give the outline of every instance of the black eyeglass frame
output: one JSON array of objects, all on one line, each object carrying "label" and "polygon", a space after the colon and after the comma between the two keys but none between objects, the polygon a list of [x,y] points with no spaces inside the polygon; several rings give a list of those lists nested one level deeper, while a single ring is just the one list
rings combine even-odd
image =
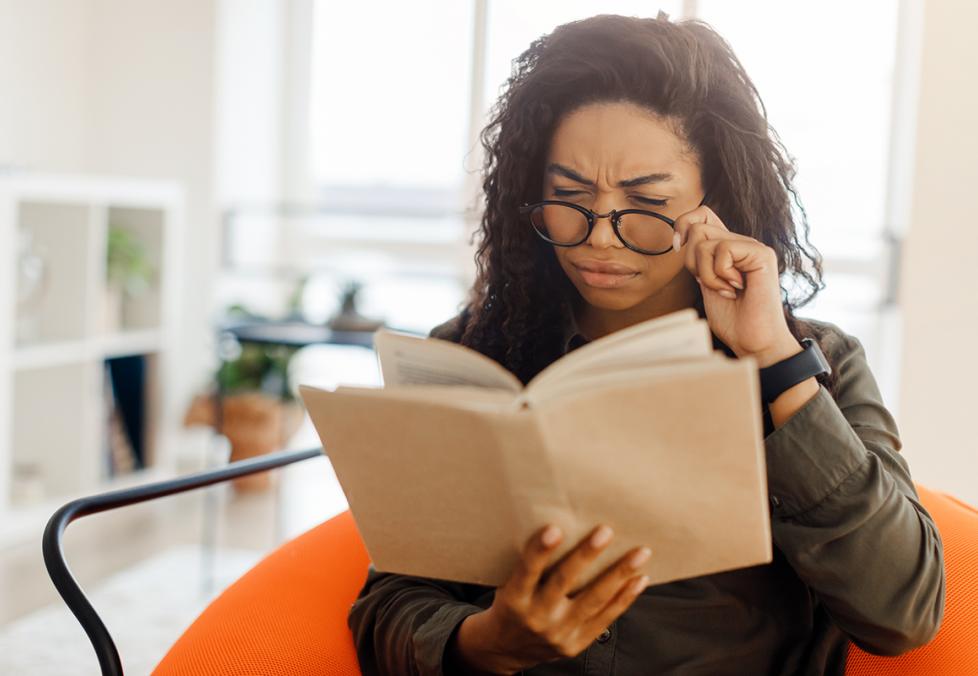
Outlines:
[{"label": "black eyeglass frame", "polygon": [[[660,251],[652,251],[632,245],[623,238],[619,228],[619,221],[622,216],[630,214],[639,214],[658,218],[674,229],[676,221],[657,212],[641,209],[612,210],[605,214],[599,214],[583,206],[569,202],[558,200],[543,200],[530,204],[525,204],[519,207],[520,214],[528,217],[531,226],[540,238],[549,243],[557,246],[568,247],[578,246],[588,240],[591,235],[597,219],[610,217],[614,233],[619,240],[627,248],[641,254],[653,256],[666,254],[672,250],[672,246]],[[581,240],[571,243],[558,242],[547,237],[535,226],[529,216],[533,211],[547,205],[558,205],[573,208],[586,217],[588,226]],[[698,206],[702,206],[708,198],[706,194]]]}]

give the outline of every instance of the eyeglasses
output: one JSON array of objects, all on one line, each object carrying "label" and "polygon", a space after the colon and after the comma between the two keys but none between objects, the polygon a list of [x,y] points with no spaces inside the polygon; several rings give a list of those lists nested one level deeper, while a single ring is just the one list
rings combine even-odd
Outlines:
[{"label": "eyeglasses", "polygon": [[527,216],[536,233],[545,241],[558,246],[571,247],[584,243],[590,236],[597,219],[609,217],[616,236],[629,249],[647,255],[661,255],[671,251],[674,231],[674,220],[664,215],[653,211],[637,209],[613,210],[605,214],[599,214],[577,204],[556,200],[546,200],[535,203],[522,205],[519,209],[521,215]]}]

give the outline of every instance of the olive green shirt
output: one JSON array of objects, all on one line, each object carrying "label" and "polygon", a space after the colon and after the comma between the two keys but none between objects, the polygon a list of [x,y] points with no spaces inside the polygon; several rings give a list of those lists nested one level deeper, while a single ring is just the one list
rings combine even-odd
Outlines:
[{"label": "olive green shirt", "polygon": [[[942,540],[932,519],[918,501],[894,419],[884,406],[861,343],[832,323],[804,320],[822,336],[823,349],[840,377],[837,398],[824,386],[779,428],[774,429],[765,405],[765,444],[774,560],[766,564],[648,587],[620,617],[584,651],[573,658],[541,664],[524,672],[536,676],[556,674],[683,675],[843,674],[850,640],[869,652],[894,655],[928,642],[936,633],[943,616],[945,589]],[[363,674],[450,674],[443,662],[446,646],[464,617],[490,607],[495,589],[491,587],[379,572],[371,565],[366,582],[348,616]],[[460,316],[433,329],[430,335],[458,341]],[[568,351],[587,341],[568,326],[565,345]],[[714,337],[714,343],[729,355],[734,354]]]}]

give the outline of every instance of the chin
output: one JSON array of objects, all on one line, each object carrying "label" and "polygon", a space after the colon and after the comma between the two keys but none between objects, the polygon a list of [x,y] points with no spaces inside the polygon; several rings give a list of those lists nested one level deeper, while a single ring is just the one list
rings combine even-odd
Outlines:
[{"label": "chin", "polygon": [[599,289],[584,285],[577,287],[579,293],[588,304],[594,307],[609,310],[625,310],[640,304],[649,294],[639,294],[632,291],[617,289]]}]

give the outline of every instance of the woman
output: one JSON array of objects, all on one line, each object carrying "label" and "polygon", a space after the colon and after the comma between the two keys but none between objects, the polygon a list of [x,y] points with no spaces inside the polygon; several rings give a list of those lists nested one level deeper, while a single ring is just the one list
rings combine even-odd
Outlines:
[{"label": "woman", "polygon": [[[794,166],[774,134],[755,88],[726,42],[702,22],[671,23],[662,13],[656,20],[600,16],[558,27],[523,53],[482,137],[487,154],[477,282],[464,312],[432,331],[432,335],[460,342],[493,357],[526,381],[555,359],[584,343],[640,321],[692,306],[708,321],[717,347],[733,357],[751,356],[763,369],[803,352],[801,338],[814,339],[833,369],[790,386],[765,406],[765,446],[771,495],[774,560],[762,565],[651,587],[635,572],[650,555],[646,548],[632,550],[572,597],[574,582],[614,536],[602,524],[557,562],[550,555],[563,536],[555,527],[543,528],[525,544],[522,561],[499,589],[371,571],[349,617],[363,673],[692,674],[843,674],[849,641],[871,652],[893,656],[932,639],[944,613],[943,547],[934,523],[917,499],[893,418],[884,406],[860,342],[831,323],[795,318],[793,314],[822,288],[820,257],[799,241],[792,207]],[[807,287],[799,297],[782,299],[781,276]],[[796,197],[806,239],[809,228]]]}]

